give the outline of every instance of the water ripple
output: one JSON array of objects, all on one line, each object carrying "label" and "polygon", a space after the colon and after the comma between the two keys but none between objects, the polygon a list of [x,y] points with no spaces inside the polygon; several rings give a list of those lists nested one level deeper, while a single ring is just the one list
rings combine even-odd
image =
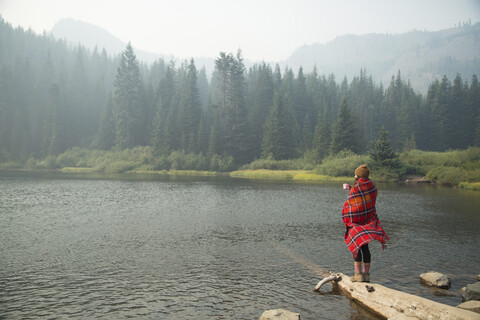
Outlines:
[{"label": "water ripple", "polygon": [[[343,297],[333,294],[327,286],[318,294],[309,291],[318,279],[314,274],[272,247],[272,241],[280,243],[296,253],[327,269],[350,272],[351,259],[342,241],[343,227],[337,212],[346,194],[340,188],[327,185],[257,184],[246,182],[121,181],[20,178],[1,180],[0,210],[0,318],[12,319],[117,318],[176,319],[256,319],[267,309],[281,307],[300,312],[304,319],[358,318],[371,320]],[[392,239],[391,245],[384,254],[374,246],[375,279],[389,286],[422,295],[428,294],[418,283],[418,274],[432,267],[427,252],[442,258],[443,264],[433,266],[456,275],[457,286],[462,286],[480,260],[474,249],[480,239],[476,233],[462,234],[459,239],[445,238],[444,216],[436,203],[442,196],[432,199],[421,191],[387,190],[379,205],[384,225]],[[467,210],[460,213],[468,225],[465,230],[476,230],[480,225],[480,219]],[[423,217],[408,211],[420,206],[424,209]],[[409,199],[405,209],[397,208],[402,199]],[[388,270],[395,270],[396,279],[389,279]],[[422,219],[428,221],[429,227],[418,224]],[[454,263],[455,259],[464,261],[463,267]],[[424,233],[437,227],[441,232]],[[476,200],[460,199],[476,205]],[[395,208],[395,212],[387,212],[385,208]],[[452,255],[444,256],[444,249]]]}]

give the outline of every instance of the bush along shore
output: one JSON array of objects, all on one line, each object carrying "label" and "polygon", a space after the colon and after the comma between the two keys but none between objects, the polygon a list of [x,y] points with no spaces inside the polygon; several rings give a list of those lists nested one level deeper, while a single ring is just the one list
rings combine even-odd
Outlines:
[{"label": "bush along shore", "polygon": [[0,169],[56,170],[68,173],[152,173],[168,175],[182,175],[199,176],[228,175],[241,178],[307,181],[348,181],[357,166],[364,163],[368,164],[371,169],[373,180],[380,182],[392,182],[415,181],[412,177],[420,177],[419,181],[454,186],[465,189],[480,190],[480,147],[473,147],[463,150],[456,150],[444,152],[436,152],[416,150],[405,151],[399,154],[381,155],[373,153],[366,155],[359,155],[347,150],[328,156],[318,163],[306,154],[303,158],[288,160],[260,159],[240,167],[235,166],[234,159],[229,156],[195,154],[176,151],[167,156],[155,156],[149,146],[130,149],[105,151],[99,150],[92,150],[75,147],[57,156],[49,156],[44,159],[28,159],[24,162],[0,162]]}]

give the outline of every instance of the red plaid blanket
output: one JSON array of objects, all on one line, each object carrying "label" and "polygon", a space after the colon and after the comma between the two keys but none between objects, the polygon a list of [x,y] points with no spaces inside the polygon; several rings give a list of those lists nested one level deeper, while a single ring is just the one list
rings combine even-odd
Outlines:
[{"label": "red plaid blanket", "polygon": [[372,240],[376,240],[381,243],[383,250],[386,246],[386,242],[389,238],[383,229],[377,216],[375,207],[377,192],[375,185],[368,179],[360,178],[355,186],[351,189],[348,197],[342,208],[342,219],[346,226],[345,241],[348,248],[352,253],[355,258],[361,246],[368,243]]}]

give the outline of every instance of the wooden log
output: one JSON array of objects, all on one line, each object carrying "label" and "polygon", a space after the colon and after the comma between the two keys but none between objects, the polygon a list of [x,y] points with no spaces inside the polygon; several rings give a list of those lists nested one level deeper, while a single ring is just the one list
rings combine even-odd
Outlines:
[{"label": "wooden log", "polygon": [[317,284],[313,290],[314,291],[319,291],[322,286],[326,283],[330,282],[331,281],[335,281],[339,280],[339,274],[332,274],[328,277],[326,277]]},{"label": "wooden log", "polygon": [[424,298],[385,287],[379,284],[359,282],[351,282],[350,277],[339,273],[340,281],[333,281],[333,286],[343,294],[385,319],[407,317],[424,320],[434,319],[445,320],[476,320],[480,319],[480,315],[474,312],[443,304]]},{"label": "wooden log", "polygon": [[[405,319],[409,318],[413,319],[430,320],[480,320],[480,314],[470,311],[443,304],[427,299],[385,287],[379,284],[358,282],[351,282],[349,276],[339,273],[333,273],[317,265],[305,257],[298,254],[276,241],[271,240],[270,243],[278,250],[294,261],[302,265],[313,273],[325,279],[316,284],[317,292],[323,284],[332,281],[334,289],[338,291],[367,309],[385,319]],[[333,276],[337,278],[329,280]]]}]

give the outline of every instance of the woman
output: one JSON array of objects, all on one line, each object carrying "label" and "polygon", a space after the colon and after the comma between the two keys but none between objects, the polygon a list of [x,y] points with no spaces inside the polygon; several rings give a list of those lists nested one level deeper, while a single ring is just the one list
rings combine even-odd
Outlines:
[{"label": "woman", "polygon": [[[381,225],[376,213],[375,203],[376,203],[377,190],[373,182],[369,180],[369,170],[367,165],[361,165],[355,171],[355,184],[350,187],[349,195],[342,209],[342,219],[346,227],[345,236],[345,241],[348,248],[353,253],[355,271],[354,276],[350,278],[352,282],[370,282],[370,271],[371,255],[369,250],[368,243],[373,240],[379,241],[382,245],[383,250],[386,246],[386,241],[390,239],[386,234]],[[362,268],[362,260],[363,262],[363,271]]]}]

